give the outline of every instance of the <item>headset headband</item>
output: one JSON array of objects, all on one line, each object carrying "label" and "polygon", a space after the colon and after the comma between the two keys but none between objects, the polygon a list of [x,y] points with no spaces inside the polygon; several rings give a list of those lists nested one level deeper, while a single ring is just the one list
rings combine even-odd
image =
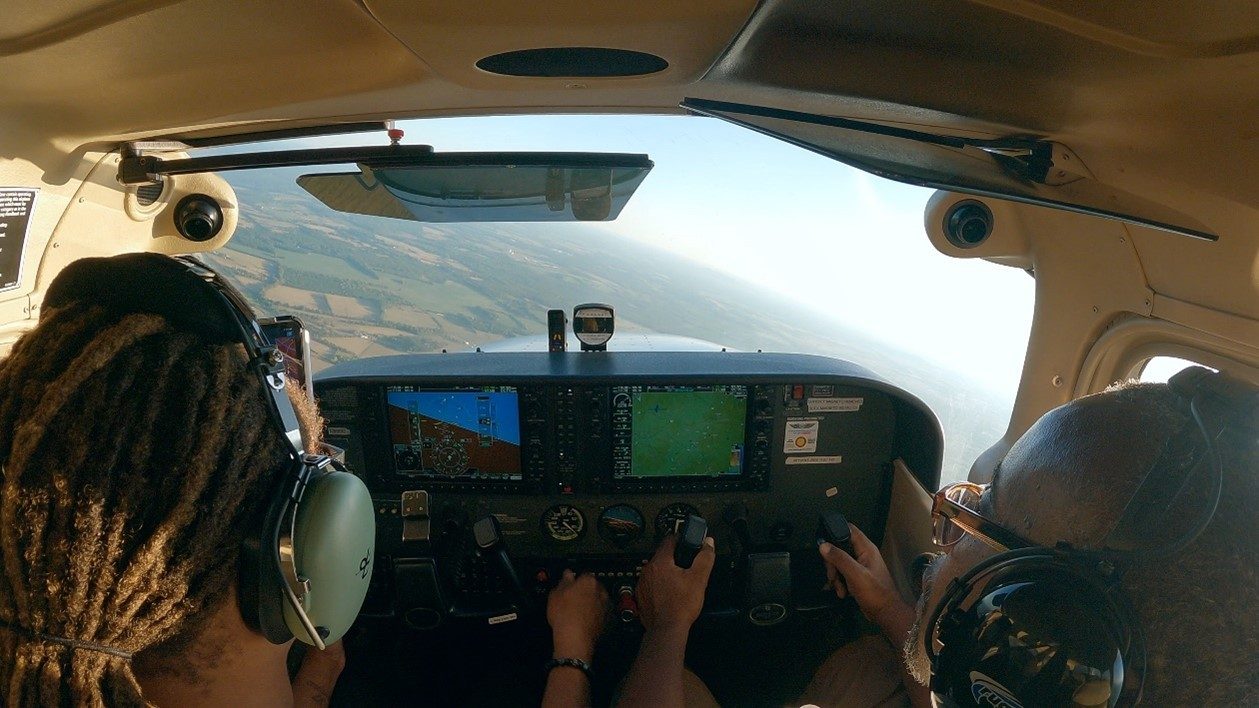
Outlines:
[{"label": "headset headband", "polygon": [[[1195,365],[1179,372],[1167,382],[1191,418],[1179,431],[1168,438],[1102,543],[1105,553],[1120,561],[1136,561],[1174,554],[1191,544],[1208,526],[1216,511],[1222,494],[1224,471],[1217,441],[1224,431],[1252,413],[1259,398],[1253,391],[1239,393],[1232,382],[1221,374]],[[1203,476],[1207,474],[1205,503],[1186,509],[1193,523],[1181,522],[1182,532],[1160,543],[1149,544],[1154,529],[1170,528],[1174,532],[1177,526],[1166,523],[1187,493]]]}]

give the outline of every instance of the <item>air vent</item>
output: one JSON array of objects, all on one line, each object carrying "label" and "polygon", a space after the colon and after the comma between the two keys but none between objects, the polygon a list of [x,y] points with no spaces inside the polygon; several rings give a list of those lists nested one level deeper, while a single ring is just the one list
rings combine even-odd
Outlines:
[{"label": "air vent", "polygon": [[137,204],[144,207],[149,206],[156,202],[161,196],[164,189],[164,182],[157,182],[159,183],[139,185],[135,191]]},{"label": "air vent", "polygon": [[590,78],[636,76],[656,73],[668,67],[668,62],[656,55],[629,50],[591,47],[558,47],[521,50],[492,55],[479,60],[475,66],[485,71],[502,75],[522,77],[545,77]]}]

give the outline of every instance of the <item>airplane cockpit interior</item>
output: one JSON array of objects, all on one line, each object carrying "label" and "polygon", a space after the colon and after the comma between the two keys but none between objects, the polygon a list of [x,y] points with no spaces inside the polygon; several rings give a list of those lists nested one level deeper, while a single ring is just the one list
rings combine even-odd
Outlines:
[{"label": "airplane cockpit interior", "polygon": [[[1259,148],[1252,123],[1259,100],[1259,10],[1241,3],[1082,4],[1049,0],[899,1],[720,0],[700,3],[415,3],[398,0],[250,3],[229,0],[8,2],[0,43],[0,357],[10,356],[67,301],[56,281],[86,258],[162,253],[223,292],[291,448],[299,481],[262,542],[263,573],[272,572],[290,676],[328,642],[345,656],[322,705],[539,706],[554,675],[586,681],[592,705],[621,705],[655,609],[639,590],[663,543],[677,569],[712,562],[682,661],[720,706],[794,706],[831,655],[882,628],[817,549],[872,543],[898,604],[917,606],[949,520],[999,551],[1044,545],[1030,519],[991,541],[991,498],[958,512],[940,488],[969,482],[977,500],[1012,447],[1047,413],[1123,381],[1165,382],[1196,366],[1247,386],[1259,384]],[[593,656],[555,668],[550,597],[571,573],[596,579],[606,606]],[[0,587],[0,625],[75,652],[122,654],[109,637],[20,625],[28,610]],[[363,520],[335,515],[313,482],[329,464],[371,498]],[[1134,705],[1121,664],[1141,679],[1154,644],[1116,659],[1098,706]],[[300,442],[285,388],[310,393],[321,417],[319,450]],[[970,672],[973,705],[1020,706],[1016,690]],[[319,622],[327,598],[360,608],[342,637]],[[328,560],[309,548],[333,536],[342,547],[364,527],[369,545]],[[341,519],[307,535],[302,508]],[[0,523],[12,525],[19,506],[0,493]],[[0,560],[17,558],[19,542],[0,533]],[[0,386],[20,391],[24,381],[0,367]],[[0,703],[41,704],[12,687]],[[58,701],[79,704],[70,681]],[[160,314],[179,304],[137,305]]]}]

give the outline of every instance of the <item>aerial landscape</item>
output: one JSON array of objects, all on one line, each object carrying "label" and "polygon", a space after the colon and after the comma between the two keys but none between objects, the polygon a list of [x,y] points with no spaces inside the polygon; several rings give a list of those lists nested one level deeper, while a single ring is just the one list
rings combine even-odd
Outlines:
[{"label": "aerial landscape", "polygon": [[847,359],[866,367],[923,399],[940,417],[947,434],[944,479],[963,477],[975,456],[1002,435],[1010,404],[993,392],[961,379],[958,374],[879,342],[803,304],[690,259],[583,224],[431,224],[335,212],[295,185],[300,169],[233,173],[228,178],[240,200],[240,224],[229,246],[207,257],[237,284],[261,315],[294,314],[311,330],[316,372],[328,365],[365,357],[402,353],[464,351],[505,339],[546,333],[546,310],[591,302],[605,302],[616,308],[617,332],[653,332],[694,337],[738,350],[812,353]]}]

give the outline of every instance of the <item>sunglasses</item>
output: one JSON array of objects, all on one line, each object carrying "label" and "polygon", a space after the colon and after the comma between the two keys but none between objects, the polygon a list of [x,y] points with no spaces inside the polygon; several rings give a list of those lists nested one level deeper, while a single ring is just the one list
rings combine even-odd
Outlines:
[{"label": "sunglasses", "polygon": [[933,542],[942,549],[949,549],[966,535],[973,536],[998,552],[1033,547],[1037,545],[980,514],[977,510],[982,496],[988,485],[980,485],[968,482],[956,482],[941,488],[934,496],[932,507],[933,530],[932,534]]}]

